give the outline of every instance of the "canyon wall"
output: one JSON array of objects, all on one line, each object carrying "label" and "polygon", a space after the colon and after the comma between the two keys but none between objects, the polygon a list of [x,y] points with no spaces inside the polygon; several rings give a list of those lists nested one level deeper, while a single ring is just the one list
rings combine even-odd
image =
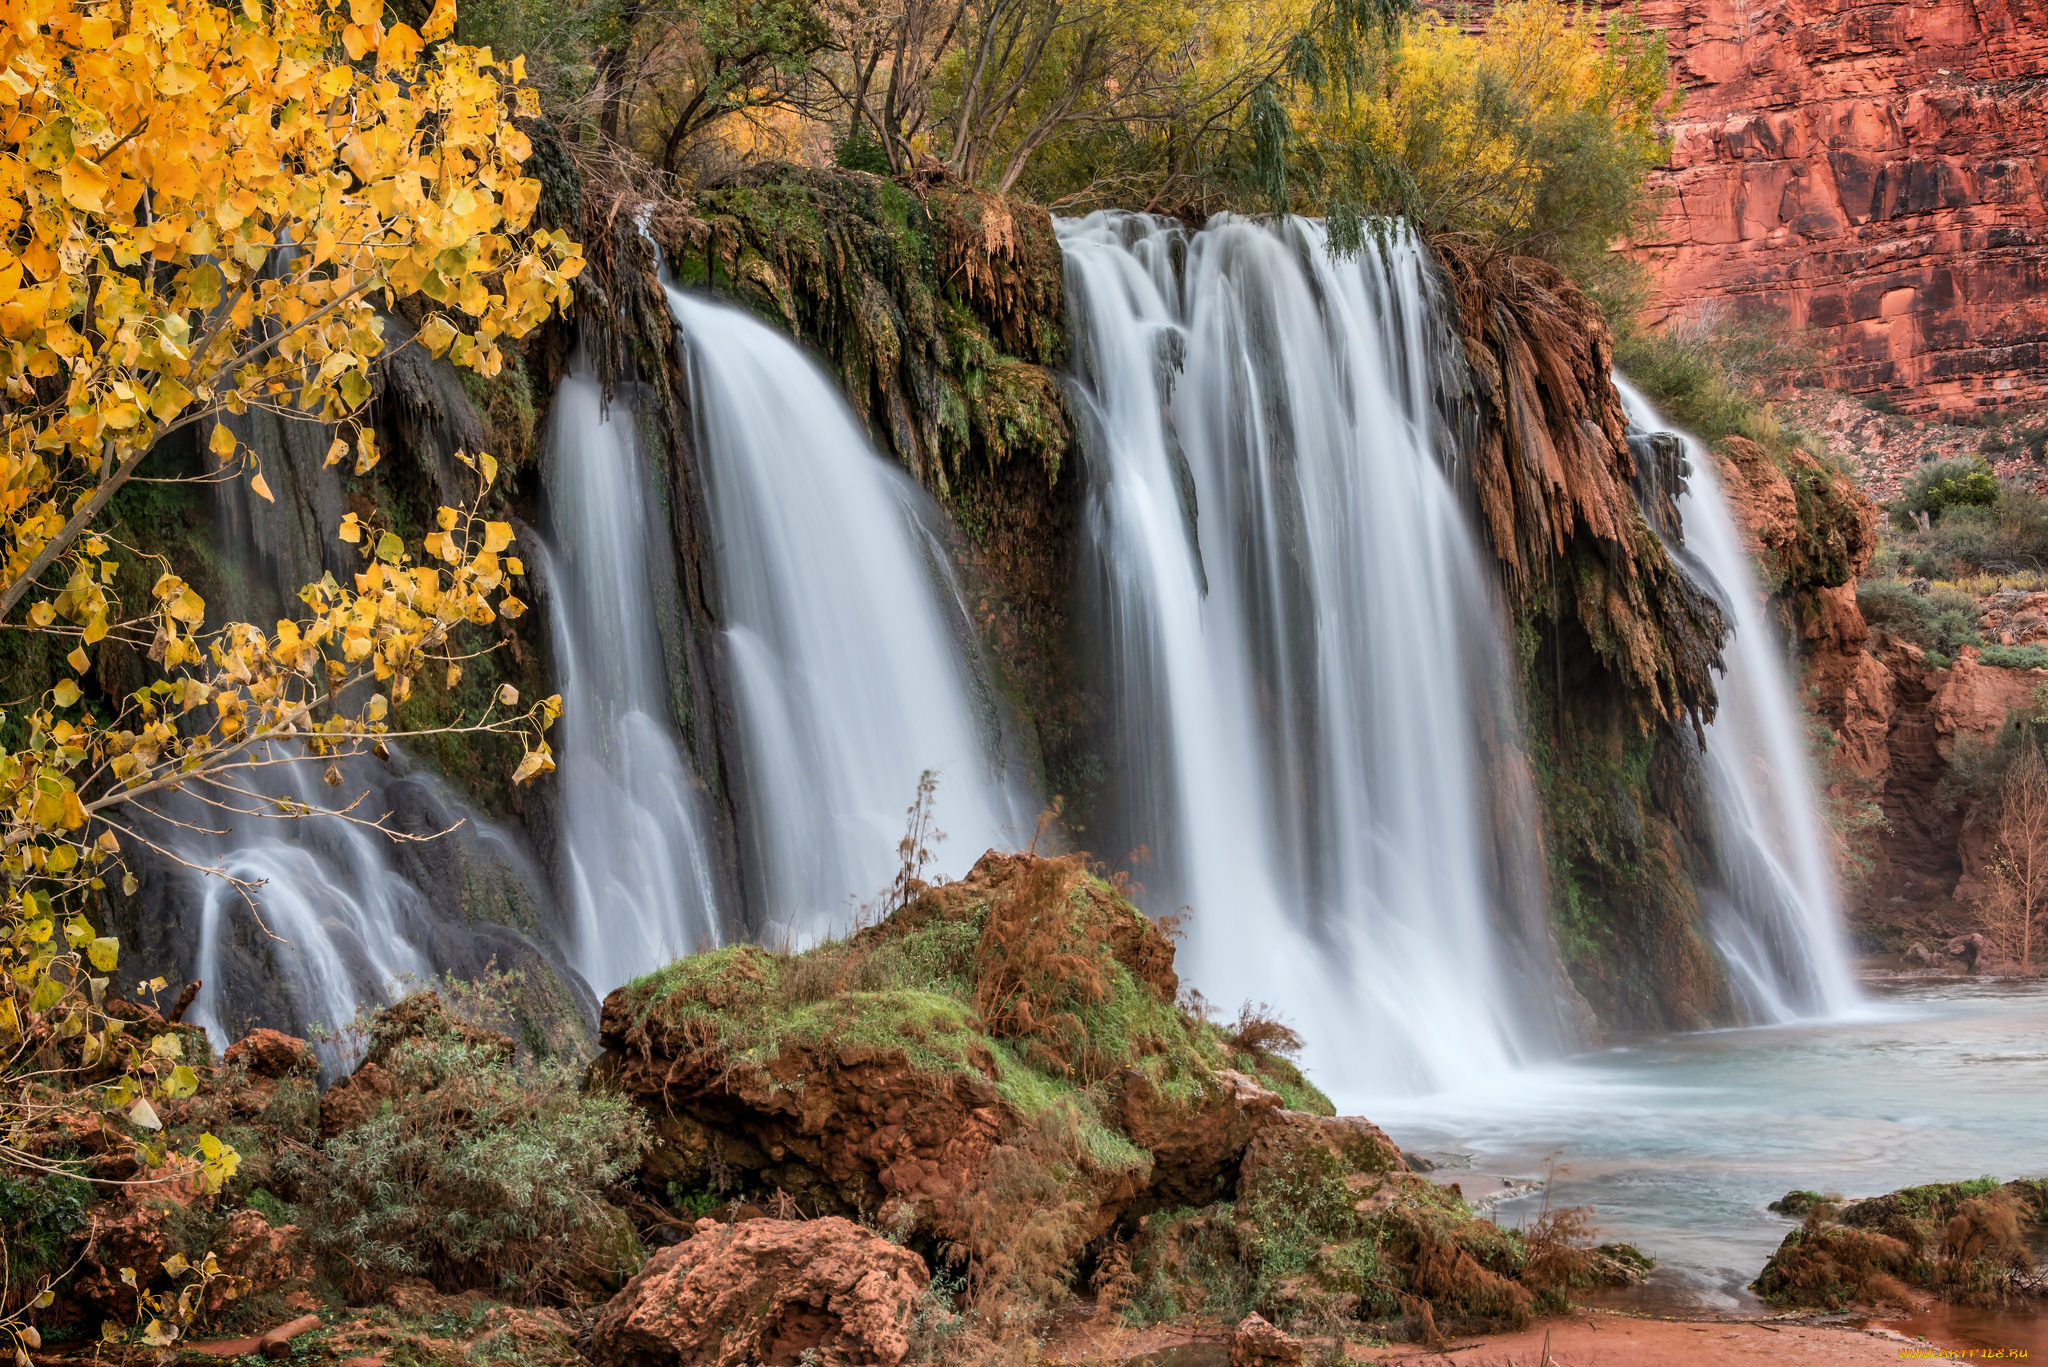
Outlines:
[{"label": "canyon wall", "polygon": [[1714,309],[1775,318],[1809,330],[1823,348],[1831,386],[1888,396],[1905,409],[1962,412],[2048,398],[2048,73],[2048,18],[2036,0],[1643,0],[1642,17],[1667,33],[1684,102],[1670,126],[1672,160],[1651,182],[1665,197],[1656,223],[1634,247],[1653,269],[1652,319]]}]

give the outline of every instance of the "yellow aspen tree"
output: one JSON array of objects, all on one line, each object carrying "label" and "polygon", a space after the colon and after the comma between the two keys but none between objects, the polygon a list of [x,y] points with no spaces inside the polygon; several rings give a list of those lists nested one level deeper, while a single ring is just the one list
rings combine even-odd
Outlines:
[{"label": "yellow aspen tree", "polygon": [[[451,632],[524,612],[511,526],[481,512],[497,467],[489,454],[463,455],[479,491],[468,507],[446,507],[418,545],[351,517],[331,531],[362,554],[361,572],[304,586],[297,620],[208,623],[205,602],[162,564],[128,584],[95,520],[167,435],[192,427],[220,469],[270,499],[257,453],[241,448],[222,418],[256,409],[338,428],[328,459],[368,474],[379,452],[362,419],[385,340],[384,310],[416,295],[425,309],[418,344],[488,378],[501,368],[500,341],[524,335],[569,301],[582,250],[566,234],[532,228],[541,187],[522,170],[531,148],[516,119],[536,111],[520,60],[450,43],[456,7],[439,0],[420,30],[387,21],[380,0],[0,0],[0,628],[55,635],[70,672],[5,718],[18,742],[0,758],[0,1165],[33,1162],[23,1137],[62,1077],[125,1117],[150,1164],[189,1163],[213,1186],[234,1170],[234,1151],[210,1138],[184,1160],[150,1147],[154,1105],[195,1085],[170,1033],[150,1038],[103,1009],[121,947],[87,920],[94,894],[111,880],[135,887],[122,865],[123,841],[149,842],[122,814],[136,800],[177,788],[196,793],[263,765],[310,757],[330,762],[396,739],[387,719],[423,668],[461,669]],[[553,767],[543,734],[559,702],[520,699],[508,685],[487,713],[456,725],[526,735],[518,781]],[[85,699],[80,683],[105,641],[128,642],[155,664],[151,681],[125,698]]]}]

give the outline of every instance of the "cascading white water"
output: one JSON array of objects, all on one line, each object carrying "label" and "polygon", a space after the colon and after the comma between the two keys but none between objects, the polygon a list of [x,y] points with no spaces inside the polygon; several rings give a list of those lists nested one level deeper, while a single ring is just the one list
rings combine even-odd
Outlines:
[{"label": "cascading white water", "polygon": [[[1700,888],[1710,927],[1741,1004],[1755,1021],[1838,1014],[1857,1002],[1824,826],[1817,809],[1799,711],[1790,681],[1786,647],[1764,612],[1764,601],[1750,556],[1720,488],[1712,455],[1690,436],[1679,432],[1690,464],[1690,479],[1679,501],[1685,550],[1717,583],[1729,612],[1732,636],[1725,650],[1717,714],[1705,734],[1706,767],[1716,810],[1716,885]],[[1647,431],[1673,431],[1642,394],[1617,375],[1616,382],[1632,424]]]},{"label": "cascading white water", "polygon": [[1505,885],[1541,886],[1528,869],[1503,870],[1527,849],[1489,829],[1490,812],[1529,807],[1514,764],[1488,764],[1480,738],[1516,736],[1501,612],[1448,469],[1432,385],[1444,346],[1423,253],[1411,243],[1334,260],[1319,225],[1220,219],[1193,236],[1166,220],[1101,212],[1061,224],[1090,494],[1087,529],[1098,555],[1105,640],[1115,678],[1123,829],[1154,854],[1142,879],[1155,906],[1192,910],[1183,971],[1215,1001],[1270,1001],[1304,1028],[1317,1081],[1345,1100],[1426,1091],[1508,1068],[1559,1041],[1541,904],[1516,906]]},{"label": "cascading white water", "polygon": [[936,527],[936,511],[907,476],[876,454],[830,379],[791,341],[738,309],[669,290],[689,372],[732,686],[745,760],[745,835],[772,937],[805,941],[843,925],[856,904],[887,886],[899,863],[896,848],[923,771],[937,772],[936,820],[949,839],[938,852],[941,871],[958,876],[988,847],[1016,847],[1033,816],[1025,785],[1008,770],[1000,710],[977,664],[973,639]]},{"label": "cascading white water", "polygon": [[675,597],[657,592],[657,577],[674,580],[670,540],[626,420],[614,420],[579,357],[554,399],[545,483],[552,545],[546,552],[556,679],[565,705],[555,738],[561,794],[561,870],[570,925],[568,952],[579,972],[600,996],[636,975],[718,943],[723,923],[698,784],[683,754],[670,710],[666,660],[656,622],[656,603]]},{"label": "cascading white water", "polygon": [[[544,893],[526,855],[436,780],[411,772],[406,756],[342,763],[340,786],[327,785],[325,762],[298,759],[288,742],[258,756],[263,766],[165,798],[141,829],[171,857],[140,861],[155,920],[196,926],[190,969],[203,985],[187,1016],[208,1029],[218,1044],[257,1023],[298,1031],[349,1024],[361,1003],[384,1000],[438,973],[530,966],[534,946],[505,924],[539,924]],[[246,444],[265,453],[265,475],[280,497],[258,501],[238,479],[215,484],[215,526],[227,556],[225,613],[259,622],[297,613],[296,587],[355,564],[334,534],[347,500],[326,461],[327,429],[254,412],[232,421]],[[332,1045],[320,1046],[329,1071],[346,1062]],[[288,805],[311,813],[286,816]]]},{"label": "cascading white water", "polygon": [[[429,979],[435,969],[422,949],[431,912],[425,896],[394,867],[388,836],[338,815],[283,818],[241,815],[215,835],[198,835],[187,826],[177,852],[193,864],[257,886],[245,901],[243,889],[215,874],[192,872],[201,912],[195,973],[202,985],[187,1018],[206,1029],[218,1047],[247,1028],[224,968],[224,941],[240,916],[259,937],[266,931],[284,941],[268,958],[302,1027],[341,1028],[352,1020],[361,1001],[388,998],[403,982]],[[265,791],[331,812],[347,806],[361,789],[329,790],[309,762],[281,765],[264,780]],[[192,824],[222,820],[219,812],[185,809]]]}]

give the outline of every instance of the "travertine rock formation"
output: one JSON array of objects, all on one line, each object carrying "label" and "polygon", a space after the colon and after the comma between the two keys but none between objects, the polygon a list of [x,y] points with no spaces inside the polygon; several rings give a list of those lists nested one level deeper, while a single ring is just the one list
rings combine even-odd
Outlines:
[{"label": "travertine rock formation", "polygon": [[890,1367],[908,1354],[906,1328],[929,1275],[919,1256],[842,1217],[807,1221],[760,1220],[729,1226],[704,1218],[689,1241],[659,1251],[602,1312],[592,1332],[592,1357],[605,1367]]},{"label": "travertine rock formation", "polygon": [[1653,267],[1658,315],[1721,307],[1741,316],[1759,312],[1811,330],[1826,348],[1831,385],[1888,394],[1906,408],[1958,411],[2048,398],[2048,16],[2035,0],[1644,0],[1643,18],[1666,31],[1686,99],[1672,125],[1673,159],[1653,183],[1668,194],[1656,227],[1635,246]]}]

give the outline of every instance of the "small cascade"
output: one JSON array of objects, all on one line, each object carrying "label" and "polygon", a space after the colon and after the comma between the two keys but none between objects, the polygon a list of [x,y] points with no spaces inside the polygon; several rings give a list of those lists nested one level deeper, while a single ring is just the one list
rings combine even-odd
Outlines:
[{"label": "small cascade", "polygon": [[1556,1050],[1564,1040],[1502,611],[1460,502],[1455,449],[1437,413],[1437,364],[1453,351],[1423,252],[1410,242],[1333,260],[1319,224],[1219,218],[1195,235],[1168,220],[1104,212],[1061,224],[1089,493],[1087,517],[1115,702],[1120,833],[1153,853],[1141,877],[1154,910],[1190,909],[1184,972],[1219,1005],[1259,999],[1281,1008],[1309,1039],[1316,1078],[1346,1101],[1442,1089]]},{"label": "small cascade", "polygon": [[1008,759],[1002,711],[980,666],[973,632],[945,553],[938,511],[912,480],[876,453],[833,383],[794,342],[741,311],[672,289],[668,293],[687,361],[735,710],[743,749],[742,842],[771,940],[806,941],[845,924],[856,905],[888,885],[898,866],[897,848],[924,771],[937,773],[936,823],[948,838],[937,852],[941,871],[957,877],[989,846],[1015,848],[1029,831],[1035,808]]},{"label": "small cascade", "polygon": [[[1788,649],[1768,618],[1750,556],[1720,487],[1713,458],[1693,438],[1681,433],[1691,472],[1679,504],[1686,553],[1716,583],[1729,610],[1732,637],[1726,649],[1716,718],[1705,730],[1706,771],[1716,810],[1715,883],[1700,889],[1710,928],[1742,1007],[1751,1019],[1765,1022],[1839,1013],[1858,1002],[1823,823],[1817,810],[1801,716],[1791,682]],[[1672,431],[1642,394],[1617,375],[1616,384],[1633,425],[1650,432]]]},{"label": "small cascade", "polygon": [[[674,721],[655,605],[674,600],[671,542],[634,443],[630,419],[606,412],[600,388],[579,357],[554,398],[545,480],[550,535],[546,561],[556,679],[565,707],[557,728],[561,869],[569,927],[567,953],[599,995],[642,973],[718,942],[723,923],[699,786],[682,752]],[[616,406],[631,411],[625,393]]]},{"label": "small cascade", "polygon": [[[339,785],[328,784],[326,763],[288,758],[297,752],[280,745],[261,767],[230,776],[229,785],[171,794],[138,821],[166,857],[147,852],[139,862],[150,923],[197,928],[192,941],[163,947],[203,984],[187,1016],[221,1043],[258,1024],[294,1031],[345,1026],[363,1002],[382,1001],[442,972],[473,976],[489,968],[555,970],[535,943],[548,919],[545,887],[527,854],[395,746],[388,761],[359,758],[339,765]],[[216,483],[214,517],[218,542],[230,551],[227,600],[209,605],[215,614],[257,621],[298,613],[297,586],[355,567],[334,533],[346,505],[339,482],[326,466],[327,429],[254,412],[233,421],[243,442],[264,453],[264,474],[279,498],[258,501],[240,479]],[[322,1044],[323,1065],[331,1072],[345,1062],[332,1044]]]},{"label": "small cascade", "polygon": [[[261,885],[246,903],[241,889],[222,878],[207,876],[198,885],[201,912],[195,973],[204,985],[188,1015],[218,1043],[235,1037],[249,1022],[231,1019],[224,941],[234,934],[236,917],[250,917],[284,942],[270,960],[303,1024],[337,1028],[351,1021],[361,1000],[383,998],[398,981],[431,977],[434,970],[420,947],[428,911],[424,897],[392,867],[385,836],[331,817],[272,821],[244,816],[207,851],[185,846],[184,857],[201,855],[231,878]],[[277,794],[329,809],[333,800],[306,765],[291,765],[269,784]]]},{"label": "small cascade", "polygon": [[[296,760],[241,776],[236,793],[216,792],[211,804],[192,792],[173,796],[141,828],[173,858],[142,860],[143,900],[162,927],[193,926],[193,946],[168,945],[203,985],[186,1018],[205,1028],[218,1046],[261,1024],[296,1032],[346,1026],[363,1002],[387,1001],[444,973],[470,977],[485,971],[538,968],[536,945],[507,922],[538,932],[546,909],[539,878],[522,851],[475,815],[437,779],[413,771],[396,752],[389,766],[365,758],[342,763],[340,786],[327,785],[322,764]],[[318,1045],[328,1073],[347,1064],[333,1041]],[[308,815],[285,815],[288,803]]]}]

